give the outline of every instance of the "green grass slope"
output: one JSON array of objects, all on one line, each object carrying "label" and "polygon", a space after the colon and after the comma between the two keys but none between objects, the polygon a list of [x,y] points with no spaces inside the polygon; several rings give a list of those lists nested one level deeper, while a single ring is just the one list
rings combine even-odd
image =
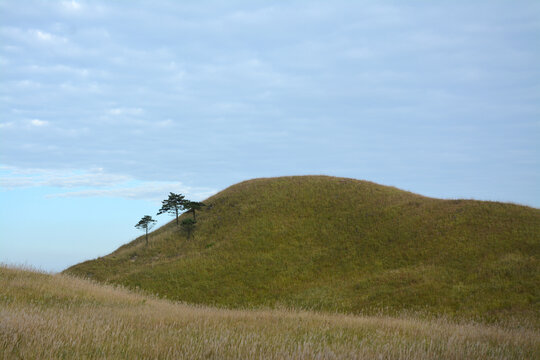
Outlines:
[{"label": "green grass slope", "polygon": [[421,312],[487,320],[527,317],[540,321],[540,269],[538,259],[540,252],[540,210],[511,204],[468,200],[439,200],[364,181],[323,176],[300,176],[250,180],[230,187],[205,201],[208,206],[200,213],[194,236],[189,240],[173,221],[151,233],[149,246],[145,247],[143,237],[121,247],[110,255],[73,266],[66,273],[139,288],[166,298],[195,303],[232,307],[291,307],[352,313],[372,313]]}]

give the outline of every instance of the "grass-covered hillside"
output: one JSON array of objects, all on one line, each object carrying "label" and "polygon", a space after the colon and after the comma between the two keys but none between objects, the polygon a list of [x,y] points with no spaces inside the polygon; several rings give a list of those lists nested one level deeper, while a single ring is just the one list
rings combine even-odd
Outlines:
[{"label": "grass-covered hillside", "polygon": [[320,176],[304,176],[250,180],[233,186],[204,201],[207,205],[197,216],[196,229],[191,239],[172,222],[151,233],[148,247],[142,236],[107,256],[67,268],[66,273],[143,289],[162,297],[189,302],[231,307],[289,307],[350,313],[383,313],[417,312],[490,320],[514,318],[528,318],[540,323],[540,210],[511,204],[468,200],[442,200],[424,197],[394,188],[358,180]]},{"label": "grass-covered hillside", "polygon": [[405,359],[537,359],[540,355],[540,333],[525,323],[515,326],[456,323],[443,318],[424,320],[408,317],[356,316],[284,310],[229,310],[187,305],[144,295],[140,293],[59,274],[51,275],[0,266],[0,359]]}]

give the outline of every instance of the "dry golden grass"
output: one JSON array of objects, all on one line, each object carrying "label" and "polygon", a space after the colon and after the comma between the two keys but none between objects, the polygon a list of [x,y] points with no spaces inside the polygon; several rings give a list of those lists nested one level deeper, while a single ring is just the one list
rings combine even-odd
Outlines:
[{"label": "dry golden grass", "polygon": [[112,286],[103,285],[64,275],[51,275],[0,266],[0,358],[9,359],[91,358],[236,359],[509,359],[540,358],[540,333],[534,326],[523,323],[510,325],[486,325],[478,323],[456,323],[445,319],[423,320],[411,317],[354,316],[283,310],[229,310],[175,303]]}]

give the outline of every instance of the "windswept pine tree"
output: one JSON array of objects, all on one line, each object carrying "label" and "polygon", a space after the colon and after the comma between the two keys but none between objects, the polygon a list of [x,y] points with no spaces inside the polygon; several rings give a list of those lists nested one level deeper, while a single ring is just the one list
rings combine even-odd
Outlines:
[{"label": "windswept pine tree", "polygon": [[153,226],[156,222],[156,220],[153,220],[151,216],[147,215],[146,215],[134,226],[137,228],[144,230],[146,235],[145,240],[146,238],[146,245],[148,245],[148,232]]},{"label": "windswept pine tree", "polygon": [[205,206],[206,205],[202,202],[187,201],[184,205],[184,209],[193,214],[193,220],[196,221],[196,211],[197,211],[201,210],[203,206]]},{"label": "windswept pine tree", "polygon": [[188,202],[183,195],[170,192],[168,199],[162,201],[162,206],[156,215],[160,215],[164,213],[169,213],[175,215],[176,219],[176,224],[178,227],[179,223],[178,217],[180,211],[184,210],[184,205]]}]

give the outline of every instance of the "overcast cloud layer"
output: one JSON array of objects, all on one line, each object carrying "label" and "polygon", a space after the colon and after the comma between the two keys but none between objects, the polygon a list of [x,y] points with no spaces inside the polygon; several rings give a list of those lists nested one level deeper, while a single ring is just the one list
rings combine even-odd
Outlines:
[{"label": "overcast cloud layer", "polygon": [[[540,2],[454,1],[373,2],[329,1],[260,2],[244,1],[170,2],[48,1],[0,1],[0,57],[0,162],[4,167],[2,186],[30,185],[35,177],[23,179],[17,174],[29,168],[71,174],[87,174],[101,182],[95,189],[82,189],[75,195],[103,195],[96,189],[131,181],[176,183],[216,190],[248,178],[292,174],[327,174],[371,180],[435,196],[505,200],[540,206],[540,146]],[[43,186],[41,174],[33,185]]]}]

